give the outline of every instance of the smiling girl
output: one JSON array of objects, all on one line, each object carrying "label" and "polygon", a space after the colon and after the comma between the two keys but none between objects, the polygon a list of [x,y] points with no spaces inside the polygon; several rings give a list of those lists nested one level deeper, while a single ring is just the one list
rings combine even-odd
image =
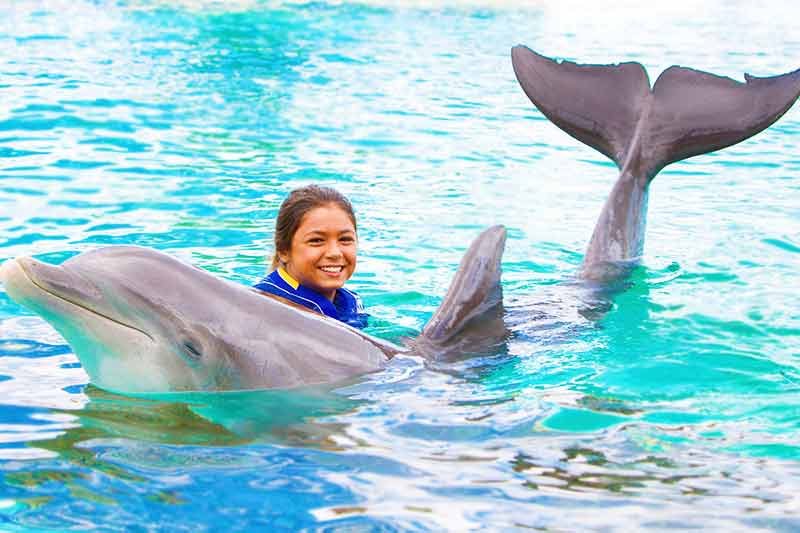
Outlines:
[{"label": "smiling girl", "polygon": [[346,281],[351,277],[356,267],[357,239],[356,221],[352,206],[347,198],[332,188],[314,185],[310,185],[292,191],[282,204],[277,217],[275,233],[275,251],[270,274],[253,287],[259,290],[280,297],[358,328],[366,327],[368,315],[364,311],[360,298],[353,292],[343,287]]}]

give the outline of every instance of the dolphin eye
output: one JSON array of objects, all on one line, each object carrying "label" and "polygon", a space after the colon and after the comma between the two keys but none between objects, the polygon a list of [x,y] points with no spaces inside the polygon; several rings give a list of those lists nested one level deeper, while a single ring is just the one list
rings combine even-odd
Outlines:
[{"label": "dolphin eye", "polygon": [[183,346],[187,355],[191,358],[196,360],[202,358],[202,354],[191,341],[184,341]]}]

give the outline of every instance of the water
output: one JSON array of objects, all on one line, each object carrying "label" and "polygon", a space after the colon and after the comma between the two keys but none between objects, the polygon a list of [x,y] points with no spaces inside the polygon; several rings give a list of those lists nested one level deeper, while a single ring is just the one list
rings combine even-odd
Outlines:
[{"label": "water", "polygon": [[336,390],[126,398],[93,388],[65,341],[45,323],[0,293],[0,530],[332,530],[686,529],[796,530],[800,471],[800,211],[800,108],[796,107],[766,133],[735,147],[668,167],[652,185],[645,261],[605,312],[586,313],[585,294],[571,283],[597,215],[617,173],[609,162],[556,129],[531,107],[512,75],[508,49],[520,42],[550,56],[595,63],[640,60],[653,77],[674,62],[741,79],[743,72],[766,76],[796,69],[800,50],[793,3],[708,2],[670,5],[476,2],[411,3],[15,2],[0,8],[0,260],[24,254],[55,262],[104,244],[136,244],[159,248],[229,279],[248,284],[263,274],[277,208],[288,190],[313,181],[335,186],[351,197],[358,213],[361,241],[359,268],[351,284],[377,319],[370,332],[392,340],[418,332],[436,308],[470,239],[488,224],[503,223],[510,229],[504,264],[504,288],[515,336],[502,353],[429,366],[414,358],[399,358],[385,371]]}]

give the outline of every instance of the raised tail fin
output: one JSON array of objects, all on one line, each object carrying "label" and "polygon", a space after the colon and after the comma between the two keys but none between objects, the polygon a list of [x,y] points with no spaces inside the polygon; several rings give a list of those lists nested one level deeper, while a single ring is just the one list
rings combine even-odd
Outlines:
[{"label": "raised tail fin", "polygon": [[567,133],[604,154],[616,162],[622,172],[650,180],[666,165],[693,156],[714,151],[743,141],[771,125],[790,108],[800,95],[800,70],[774,77],[758,78],[745,74],[745,83],[688,68],[672,66],[661,74],[651,90],[646,72],[639,63],[624,63],[617,65],[580,65],[570,62],[556,62],[523,46],[512,48],[512,62],[518,81],[529,98],[545,116]]},{"label": "raised tail fin", "polygon": [[473,242],[464,257],[443,301],[423,330],[420,339],[438,345],[443,345],[455,337],[472,320],[497,307],[502,303],[502,292],[500,283],[501,271],[501,261],[506,239],[506,231],[503,226],[497,225],[484,230]]},{"label": "raised tail fin", "polygon": [[529,98],[545,116],[567,133],[615,161],[621,172],[603,208],[589,243],[580,276],[603,281],[617,277],[626,270],[618,267],[638,260],[643,250],[649,184],[659,171],[670,163],[723,148],[747,139],[771,125],[791,107],[800,95],[800,70],[774,77],[760,78],[745,75],[745,83],[684,67],[670,67],[661,74],[651,90],[646,72],[639,63],[625,63],[617,65],[580,65],[569,62],[557,62],[521,46],[512,48],[512,62],[518,81]]}]

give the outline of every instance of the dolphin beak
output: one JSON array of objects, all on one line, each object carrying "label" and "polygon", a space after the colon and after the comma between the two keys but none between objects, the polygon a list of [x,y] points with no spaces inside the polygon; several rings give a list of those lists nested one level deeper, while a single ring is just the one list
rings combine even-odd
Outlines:
[{"label": "dolphin beak", "polygon": [[14,273],[23,274],[32,283],[42,290],[62,299],[84,306],[89,303],[98,301],[102,296],[101,291],[93,284],[83,277],[62,266],[51,265],[29,257],[22,257],[14,260],[7,261],[0,270],[0,281],[6,277],[10,280]]}]

